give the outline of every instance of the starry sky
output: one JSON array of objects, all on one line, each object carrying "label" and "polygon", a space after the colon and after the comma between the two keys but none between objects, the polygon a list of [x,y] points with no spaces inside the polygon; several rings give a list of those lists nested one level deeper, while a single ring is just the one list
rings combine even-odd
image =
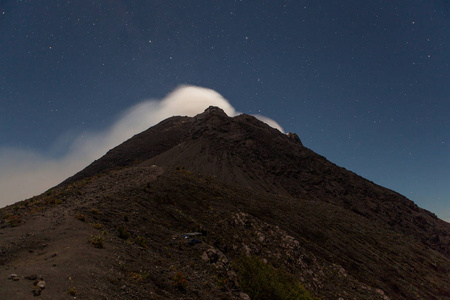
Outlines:
[{"label": "starry sky", "polygon": [[[217,91],[238,111],[250,114],[260,114],[274,119],[288,132],[297,132],[305,146],[324,156],[329,160],[377,183],[401,193],[423,207],[450,221],[450,1],[310,1],[211,1],[129,0],[120,1],[0,0],[0,152],[7,161],[9,153],[27,153],[36,157],[59,158],[67,152],[73,140],[81,135],[110,127],[124,111],[146,99],[161,99],[177,87],[184,84],[205,87]],[[3,167],[4,176],[9,170]]]}]

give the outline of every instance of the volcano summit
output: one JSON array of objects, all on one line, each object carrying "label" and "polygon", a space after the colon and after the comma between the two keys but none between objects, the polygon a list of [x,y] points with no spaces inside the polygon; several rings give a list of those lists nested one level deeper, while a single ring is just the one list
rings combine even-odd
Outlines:
[{"label": "volcano summit", "polygon": [[[249,115],[229,117],[219,108],[211,107],[195,117],[171,117],[124,142],[80,172],[43,194],[1,209],[0,250],[0,299],[26,299],[34,294],[51,299],[64,299],[74,295],[80,299],[287,299],[444,299],[450,298],[450,225],[398,193],[382,187],[332,163],[305,147],[295,133],[284,134]],[[37,284],[44,281],[44,289]]]}]

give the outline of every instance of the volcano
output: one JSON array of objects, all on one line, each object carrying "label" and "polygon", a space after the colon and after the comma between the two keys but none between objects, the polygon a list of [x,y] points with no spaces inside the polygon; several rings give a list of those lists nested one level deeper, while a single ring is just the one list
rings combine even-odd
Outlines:
[{"label": "volcano", "polygon": [[246,114],[230,118],[218,107],[211,107],[195,117],[172,117],[127,140],[81,171],[43,194],[1,209],[0,234],[0,299],[27,299],[34,296],[49,299],[64,299],[75,296],[80,299],[380,299],[450,299],[450,225],[396,192],[382,187],[332,163],[304,146],[296,133],[285,134]]}]

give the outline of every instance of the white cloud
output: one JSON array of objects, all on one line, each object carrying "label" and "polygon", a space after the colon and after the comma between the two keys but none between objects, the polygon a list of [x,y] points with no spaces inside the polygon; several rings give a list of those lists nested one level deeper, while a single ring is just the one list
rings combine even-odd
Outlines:
[{"label": "white cloud", "polygon": [[284,132],[283,128],[275,121],[274,120],[264,116],[260,115],[256,114],[258,115],[254,115],[256,118],[272,127],[277,129],[281,132]]},{"label": "white cloud", "polygon": [[[36,152],[9,148],[0,148],[0,207],[5,206],[41,193],[63,181],[63,180],[81,170],[94,160],[99,158],[109,150],[136,134],[171,116],[178,115],[193,116],[204,111],[208,106],[216,106],[222,108],[230,117],[238,114],[231,104],[218,93],[210,89],[192,86],[181,86],[160,101],[154,100],[149,100],[138,104],[125,111],[109,129],[98,132],[86,133],[75,138],[68,152],[61,158],[57,159]],[[255,116],[273,127],[283,131],[281,127],[275,121],[263,116]]]}]

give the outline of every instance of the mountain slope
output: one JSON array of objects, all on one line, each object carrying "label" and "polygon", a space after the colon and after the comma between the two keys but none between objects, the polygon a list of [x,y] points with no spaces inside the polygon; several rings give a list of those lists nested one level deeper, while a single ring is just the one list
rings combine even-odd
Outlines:
[{"label": "mountain slope", "polygon": [[442,233],[449,228],[447,223],[440,220],[433,214],[420,208],[404,196],[375,184],[343,168],[337,166],[303,146],[299,138],[294,134],[285,135],[253,117],[244,114],[230,119],[221,109],[212,107],[194,118],[174,117],[166,120],[113,149],[100,159],[66,182],[90,176],[116,168],[132,165],[140,162],[146,166],[156,165],[171,169],[179,167],[207,176],[212,175],[225,182],[281,195],[308,198],[331,203],[344,207],[370,219],[384,224],[397,231],[415,236],[427,245],[450,257],[450,237]]},{"label": "mountain slope", "polygon": [[[314,295],[326,299],[448,299],[450,292],[449,225],[397,193],[379,186],[335,165],[305,147],[294,133],[286,135],[247,115],[230,118],[218,108],[210,108],[194,118],[172,117],[130,139],[51,191],[1,210],[1,243],[0,296],[31,295],[32,283],[22,278],[18,282],[6,279],[11,273],[26,276],[32,273],[42,275],[48,286],[42,293],[53,299],[65,299],[70,288],[76,287],[78,298],[162,298],[211,299],[215,298],[246,299],[239,274],[239,260],[248,255],[291,274]],[[95,248],[91,235],[102,241],[103,249]],[[200,232],[192,238],[183,238],[185,232]],[[181,282],[179,272],[188,280],[185,287]]]}]

